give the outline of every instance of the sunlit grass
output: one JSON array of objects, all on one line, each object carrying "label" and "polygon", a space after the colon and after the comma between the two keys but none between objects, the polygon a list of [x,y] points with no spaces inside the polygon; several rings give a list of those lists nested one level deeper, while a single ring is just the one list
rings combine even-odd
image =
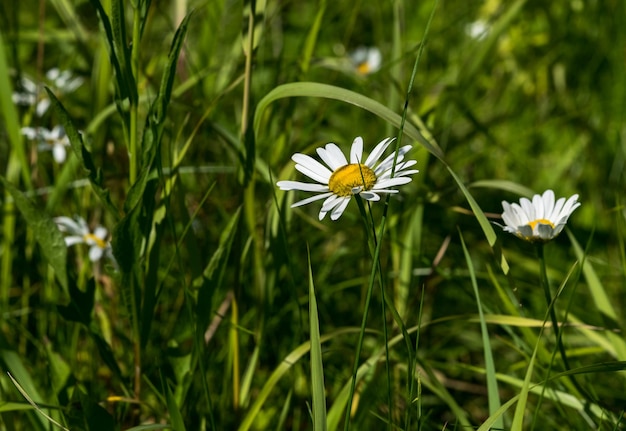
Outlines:
[{"label": "sunlit grass", "polygon": [[[478,2],[238,2],[194,0],[169,2],[94,0],[82,2],[30,0],[15,5],[0,27],[0,124],[2,208],[0,291],[0,430],[292,429],[296,430],[625,429],[626,346],[623,315],[626,274],[623,122],[626,109],[626,72],[623,59],[626,7],[621,3],[502,1]],[[389,150],[413,145],[406,158],[417,161],[412,181],[375,203],[353,199],[337,220],[318,219],[322,201],[291,209],[307,192],[277,188],[277,181],[307,181],[290,160],[294,152],[317,157],[316,149],[333,141],[346,155],[355,136],[363,136],[366,154],[385,137],[398,137]],[[559,196],[579,195],[580,204],[559,236],[538,247],[502,230],[502,205],[549,189]],[[67,158],[43,149],[35,131],[61,130],[68,136]],[[59,216],[85,220],[89,226],[69,240],[58,228]],[[354,57],[359,48],[382,54],[367,70]]]}]

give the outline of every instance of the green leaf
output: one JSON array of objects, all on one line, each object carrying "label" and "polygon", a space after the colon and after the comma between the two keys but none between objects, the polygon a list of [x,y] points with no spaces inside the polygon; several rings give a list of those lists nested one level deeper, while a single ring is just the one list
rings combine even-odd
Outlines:
[{"label": "green leaf", "polygon": [[[18,388],[21,394],[23,392],[30,398],[29,403],[34,403],[39,404],[44,403],[44,399],[39,393],[32,378],[17,352],[8,349],[4,342],[4,338],[0,338],[0,363],[3,369],[4,374],[6,369],[20,386],[21,390]],[[37,414],[32,415],[36,420],[31,421],[31,425],[37,426],[36,430],[47,430],[49,425],[46,418],[43,413],[36,410]]]},{"label": "green leaf", "polygon": [[12,196],[17,207],[29,226],[33,231],[36,239],[40,246],[44,256],[55,272],[56,276],[64,290],[68,292],[68,282],[66,269],[67,249],[63,235],[59,230],[52,218],[47,215],[20,191],[7,181],[4,177],[0,176],[0,180],[6,189]]},{"label": "green leaf", "polygon": [[[274,101],[282,98],[293,97],[318,97],[332,99],[342,101],[362,108],[376,115],[382,119],[399,128],[402,120],[401,116],[380,103],[363,95],[343,88],[330,85],[312,82],[296,82],[278,86],[268,93],[258,104],[255,112],[254,123],[254,130],[258,135],[264,110]],[[434,141],[428,139],[413,125],[407,122],[404,126],[404,133],[411,138],[418,142],[439,159],[443,159],[443,152]]]},{"label": "green leaf", "polygon": [[167,381],[163,381],[163,386],[164,386],[167,404],[168,409],[172,428],[177,431],[186,431],[182,415],[178,406],[175,401],[170,388]]},{"label": "green leaf", "polygon": [[130,67],[130,52],[127,46],[125,34],[123,15],[123,2],[119,0],[113,0],[112,11],[114,26],[111,25],[110,19],[99,0],[91,0],[92,5],[96,8],[105,31],[106,38],[108,43],[110,61],[114,68],[119,100],[116,100],[121,115],[124,111],[120,103],[123,99],[137,100],[136,86],[134,80]]},{"label": "green leaf", "polygon": [[309,255],[309,315],[311,348],[310,352],[311,364],[311,381],[313,420],[313,429],[316,431],[327,431],[326,404],[323,367],[317,306],[314,289],[314,285]]},{"label": "green leaf", "polygon": [[69,139],[74,153],[80,162],[91,183],[93,190],[100,199],[109,213],[113,216],[115,220],[119,220],[119,211],[110,199],[109,191],[103,185],[103,179],[101,170],[95,166],[90,152],[84,144],[81,135],[73,123],[69,114],[61,103],[50,89],[45,88],[52,105],[59,117]]},{"label": "green leaf", "polygon": [[[31,180],[29,166],[22,142],[22,137],[20,131],[20,123],[15,105],[12,100],[11,96],[13,92],[9,78],[10,76],[5,54],[5,45],[0,31],[0,114],[4,121],[3,128],[6,132],[9,141],[19,163],[22,180],[28,189],[32,190],[32,182]],[[8,179],[12,181],[17,181],[17,178],[7,172]]]}]

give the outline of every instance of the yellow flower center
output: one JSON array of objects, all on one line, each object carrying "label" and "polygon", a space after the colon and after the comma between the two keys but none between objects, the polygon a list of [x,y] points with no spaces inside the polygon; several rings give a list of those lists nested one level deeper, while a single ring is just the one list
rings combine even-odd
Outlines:
[{"label": "yellow flower center", "polygon": [[371,190],[376,183],[377,178],[373,170],[364,164],[349,164],[336,169],[331,176],[328,184],[330,191],[339,196],[344,197],[352,195],[353,188],[360,188],[359,192],[363,190]]},{"label": "yellow flower center", "polygon": [[357,72],[364,75],[368,74],[371,70],[369,63],[366,61],[357,65]]},{"label": "yellow flower center", "polygon": [[552,227],[553,228],[555,227],[553,223],[549,220],[545,219],[537,219],[528,223],[528,224],[533,230],[534,231],[537,225],[540,224],[548,225]]},{"label": "yellow flower center", "polygon": [[90,233],[83,235],[83,239],[87,242],[91,241],[100,248],[102,249],[106,248],[106,242],[102,239],[91,233]]}]

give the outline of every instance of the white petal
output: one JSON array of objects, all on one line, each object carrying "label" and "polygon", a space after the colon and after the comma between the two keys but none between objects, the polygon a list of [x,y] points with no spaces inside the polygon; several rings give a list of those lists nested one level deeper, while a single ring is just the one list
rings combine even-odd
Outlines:
[{"label": "white petal", "polygon": [[338,146],[333,143],[328,143],[325,148],[328,157],[333,161],[333,165],[329,164],[329,167],[334,171],[339,167],[344,166],[348,164],[348,162],[345,156],[339,148]]},{"label": "white petal", "polygon": [[106,239],[108,235],[108,231],[105,227],[101,226],[97,226],[94,230],[94,235],[98,238],[102,240],[104,240]]},{"label": "white petal", "polygon": [[386,138],[377,145],[369,155],[365,163],[364,164],[371,168],[374,166],[388,147],[396,138]]},{"label": "white petal", "polygon": [[307,183],[294,181],[285,180],[277,182],[277,186],[282,190],[297,190],[311,192],[319,192],[328,191],[328,186],[320,184]]},{"label": "white petal", "polygon": [[79,224],[74,220],[68,217],[61,216],[54,218],[54,220],[58,227],[62,232],[66,232],[77,235],[82,236],[89,231],[85,231],[80,224]]},{"label": "white petal", "polygon": [[559,220],[559,216],[564,205],[566,200],[563,196],[556,201],[556,202],[552,212],[549,219],[550,220],[554,222]]},{"label": "white petal", "polygon": [[89,253],[89,259],[93,262],[95,262],[101,259],[103,254],[104,250],[96,245],[95,245],[90,248]]},{"label": "white petal", "polygon": [[302,173],[319,182],[327,184],[332,172],[316,160],[307,155],[297,153],[292,156],[292,160],[296,162],[296,169]]},{"label": "white petal", "polygon": [[376,193],[370,190],[371,191],[366,191],[362,192],[359,194],[363,199],[374,202],[375,201],[380,201],[380,196]]},{"label": "white petal", "polygon": [[293,208],[305,205],[312,202],[323,199],[327,197],[332,196],[331,192],[327,193],[325,193],[312,196],[297,202],[291,205],[292,209]]},{"label": "white petal", "polygon": [[38,129],[37,129],[30,127],[24,127],[20,129],[21,133],[21,134],[28,138],[28,139],[33,140],[38,137]]},{"label": "white petal", "polygon": [[331,217],[330,215],[331,220],[335,221],[336,220],[342,215],[350,201],[350,199],[348,198],[343,198],[343,201],[339,202],[341,203],[335,207],[335,208],[331,213]]},{"label": "white petal", "polygon": [[406,184],[412,181],[412,178],[408,177],[396,177],[389,179],[378,180],[374,187],[377,189],[384,189],[395,186],[400,185]]},{"label": "white petal", "polygon": [[542,198],[544,210],[543,218],[553,221],[550,218],[552,214],[554,208],[555,196],[552,190],[549,189],[544,192]]},{"label": "white petal", "polygon": [[329,211],[337,205],[343,199],[347,199],[344,197],[339,196],[335,195],[332,195],[323,203],[322,207],[322,211],[327,212]]},{"label": "white petal", "polygon": [[48,109],[50,105],[50,101],[46,98],[41,100],[40,100],[36,107],[36,115],[39,117],[43,116]]},{"label": "white petal", "polygon": [[578,196],[576,193],[575,195],[574,195],[568,199],[560,213],[559,216],[568,218],[576,208],[578,208],[581,204],[577,202]]},{"label": "white petal", "polygon": [[535,213],[535,219],[543,219],[544,217],[544,207],[542,197],[542,196],[537,194],[533,196],[532,203]]},{"label": "white petal", "polygon": [[84,243],[84,240],[82,236],[68,236],[64,238],[66,246],[68,247],[77,244]]},{"label": "white petal", "polygon": [[355,164],[362,163],[363,145],[363,141],[361,137],[356,137],[353,142],[350,153],[350,163]]},{"label": "white petal", "polygon": [[66,149],[64,145],[60,144],[56,143],[58,144],[53,145],[52,149],[53,155],[54,160],[59,164],[63,163],[65,161],[66,157]]},{"label": "white petal", "polygon": [[526,215],[528,219],[528,221],[536,220],[535,211],[531,201],[526,198],[521,198],[520,200],[520,204],[521,208]]}]

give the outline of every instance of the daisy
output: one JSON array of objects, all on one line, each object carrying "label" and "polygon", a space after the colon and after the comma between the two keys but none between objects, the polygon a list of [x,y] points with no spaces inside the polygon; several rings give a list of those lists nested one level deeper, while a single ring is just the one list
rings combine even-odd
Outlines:
[{"label": "daisy", "polygon": [[367,75],[375,72],[379,70],[382,62],[382,56],[380,50],[375,47],[359,47],[350,54],[350,57],[354,67],[357,72],[362,75]]},{"label": "daisy", "polygon": [[60,164],[65,161],[67,154],[66,147],[70,147],[70,142],[62,126],[56,126],[51,130],[44,128],[39,128],[23,127],[20,132],[29,139],[32,140],[39,140],[38,151],[52,151],[55,161]]},{"label": "daisy", "polygon": [[70,234],[64,238],[67,247],[77,244],[86,244],[90,247],[89,252],[89,259],[93,262],[100,261],[104,255],[114,260],[111,250],[111,245],[106,239],[108,235],[107,229],[102,226],[97,226],[92,232],[89,228],[85,220],[79,217],[74,220],[68,217],[56,217],[54,220],[61,232]]},{"label": "daisy", "polygon": [[556,237],[563,229],[573,211],[581,205],[576,194],[566,200],[563,196],[555,202],[555,196],[553,190],[547,190],[541,195],[533,195],[532,202],[526,198],[522,198],[519,204],[502,201],[504,211],[502,215],[505,226],[501,226],[504,230],[530,242],[546,242]]},{"label": "daisy", "polygon": [[[47,111],[51,103],[42,87],[38,85],[32,80],[23,75],[17,84],[20,90],[12,94],[12,100],[16,105],[27,106],[35,106],[35,112],[38,117],[42,117]],[[70,71],[61,71],[57,68],[52,68],[46,72],[46,76],[49,86],[55,90],[59,94],[66,94],[75,91],[85,81],[80,77],[74,77]]]},{"label": "daisy", "polygon": [[317,153],[328,168],[310,156],[298,153],[292,156],[296,169],[320,184],[292,181],[280,181],[276,184],[282,190],[298,190],[319,193],[315,195],[295,203],[291,207],[298,207],[318,200],[325,199],[319,214],[319,220],[323,219],[329,211],[331,220],[337,220],[345,210],[352,196],[357,194],[368,201],[380,201],[379,193],[398,193],[390,187],[406,184],[412,180],[408,175],[416,174],[419,170],[407,169],[417,164],[415,160],[403,161],[406,154],[413,147],[409,145],[401,147],[397,153],[397,159],[393,176],[395,152],[379,163],[378,162],[382,155],[395,138],[387,138],[380,142],[363,163],[363,141],[360,136],[354,139],[350,153],[350,163],[336,144],[330,142],[323,148],[317,148]]}]

